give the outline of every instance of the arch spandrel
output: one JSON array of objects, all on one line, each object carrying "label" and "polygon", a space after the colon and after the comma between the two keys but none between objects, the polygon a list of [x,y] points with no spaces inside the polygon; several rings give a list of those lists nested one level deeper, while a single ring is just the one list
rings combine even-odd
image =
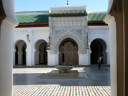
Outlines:
[{"label": "arch spandrel", "polygon": [[26,50],[27,48],[27,41],[20,39],[18,40],[16,40],[13,44],[13,48],[15,49],[16,44],[21,41],[23,44],[26,44]]},{"label": "arch spandrel", "polygon": [[37,39],[39,40],[35,40],[34,45],[34,52],[38,50],[36,49],[39,49],[39,45],[44,42],[46,42],[48,45],[48,42],[46,40],[42,39]]},{"label": "arch spandrel", "polygon": [[55,39],[53,43],[51,40],[52,44],[50,45],[51,53],[58,53],[59,46],[62,41],[67,38],[70,38],[74,40],[78,45],[78,50],[80,51],[77,51],[81,54],[86,54],[87,52],[86,46],[86,42],[82,42],[84,41],[80,38],[82,37],[77,34],[75,33],[77,32],[72,31],[69,31],[65,32],[59,32],[55,37]]}]

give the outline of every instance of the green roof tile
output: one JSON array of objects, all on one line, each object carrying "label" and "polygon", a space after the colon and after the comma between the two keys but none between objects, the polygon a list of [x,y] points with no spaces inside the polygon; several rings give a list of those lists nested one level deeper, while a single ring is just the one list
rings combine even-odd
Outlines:
[{"label": "green roof tile", "polygon": [[48,15],[44,14],[46,15],[17,15],[17,20],[18,18],[19,23],[25,23],[38,22],[48,22],[48,19],[49,15],[47,14]]},{"label": "green roof tile", "polygon": [[106,15],[106,13],[89,13],[88,16],[88,21],[103,21]]},{"label": "green roof tile", "polygon": [[[16,12],[17,20],[18,18],[19,23],[25,23],[40,22],[48,22],[48,18],[49,16],[48,11],[46,14],[42,12],[47,12],[45,11],[34,11],[36,12],[32,11],[33,12],[29,11],[31,12]],[[87,13],[88,19],[88,21],[103,21],[106,15],[106,13],[89,13],[88,15]],[[68,11],[69,13],[71,12],[69,11]],[[73,12],[75,12],[74,10]],[[60,13],[61,15],[61,12]],[[36,13],[38,14],[35,14]],[[41,14],[42,13],[44,14]]]},{"label": "green roof tile", "polygon": [[24,14],[37,13],[42,13],[40,14],[47,13],[48,15],[49,11],[24,11],[22,12],[16,12],[16,14]]}]

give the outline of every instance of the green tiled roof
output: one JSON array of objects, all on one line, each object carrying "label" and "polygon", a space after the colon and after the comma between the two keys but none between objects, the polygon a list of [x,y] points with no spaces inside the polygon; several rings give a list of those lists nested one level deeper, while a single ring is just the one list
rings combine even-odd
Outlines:
[{"label": "green tiled roof", "polygon": [[[31,11],[33,12],[16,12],[17,20],[18,18],[19,23],[26,23],[41,22],[48,22],[48,19],[49,15],[47,10],[47,14],[46,11],[35,11],[37,12]],[[88,16],[88,21],[103,21],[106,15],[106,13],[90,13],[86,15]],[[44,14],[41,14],[41,12],[45,12]],[[36,13],[38,14],[35,14]]]},{"label": "green tiled roof", "polygon": [[32,13],[30,14],[35,13],[42,13],[40,14],[47,13],[48,15],[49,11],[24,11],[22,12],[16,12],[16,14],[28,14]]},{"label": "green tiled roof", "polygon": [[31,15],[17,15],[17,20],[18,18],[19,23],[26,23],[39,22],[48,22],[48,19],[49,15],[48,14],[46,15],[47,14],[43,15],[45,14],[39,15],[33,15],[29,14]]},{"label": "green tiled roof", "polygon": [[52,10],[50,14],[71,14],[76,13],[74,14],[82,13],[86,13],[86,10],[63,10],[57,11],[59,10],[54,10],[53,12]]},{"label": "green tiled roof", "polygon": [[89,13],[88,16],[88,21],[103,21],[106,15],[106,13]]}]

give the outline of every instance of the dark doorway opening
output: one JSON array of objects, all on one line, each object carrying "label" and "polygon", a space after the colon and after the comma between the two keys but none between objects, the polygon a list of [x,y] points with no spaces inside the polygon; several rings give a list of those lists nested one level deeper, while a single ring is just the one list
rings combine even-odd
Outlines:
[{"label": "dark doorway opening", "polygon": [[104,56],[103,57],[101,64],[107,64],[107,57],[106,48],[106,44],[104,40],[100,39],[96,39],[92,41],[91,45],[91,49],[92,53],[91,54],[91,64],[97,64],[98,63],[98,59],[100,56]]},{"label": "dark doorway opening", "polygon": [[48,43],[44,42],[40,44],[39,49],[39,64],[42,65],[47,65],[47,44]]}]

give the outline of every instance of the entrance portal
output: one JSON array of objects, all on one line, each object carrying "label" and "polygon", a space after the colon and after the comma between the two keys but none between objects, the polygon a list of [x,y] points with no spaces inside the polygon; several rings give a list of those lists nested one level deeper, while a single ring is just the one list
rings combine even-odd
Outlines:
[{"label": "entrance portal", "polygon": [[91,46],[91,52],[92,50],[91,57],[91,64],[97,64],[98,62],[98,58],[101,56],[103,56],[102,64],[107,64],[107,53],[105,52],[106,50],[106,43],[101,39],[96,39],[92,41]]},{"label": "entrance portal", "polygon": [[59,64],[62,65],[66,64],[67,65],[78,65],[78,48],[77,43],[72,39],[68,38],[64,40],[63,40],[60,45],[59,48]]}]

